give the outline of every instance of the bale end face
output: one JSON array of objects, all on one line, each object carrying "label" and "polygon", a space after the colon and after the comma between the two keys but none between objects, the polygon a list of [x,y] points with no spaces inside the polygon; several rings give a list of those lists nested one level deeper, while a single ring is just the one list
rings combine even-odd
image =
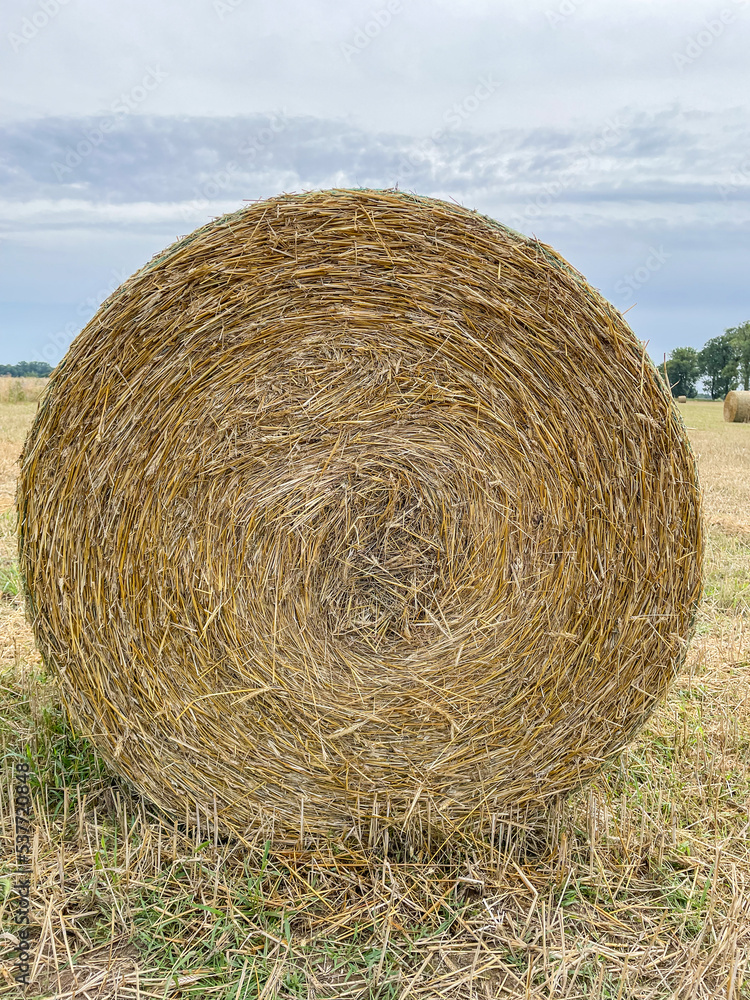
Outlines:
[{"label": "bale end face", "polygon": [[112,767],[149,797],[179,817],[196,806],[228,829],[293,844],[306,835],[367,835],[379,825],[397,826],[413,837],[490,830],[498,818],[530,814],[592,777],[636,733],[667,688],[682,659],[701,585],[700,498],[693,455],[668,391],[620,314],[552,249],[455,205],[396,192],[333,191],[281,196],[217,220],[168,249],[121,286],[81,333],[56,371],[23,451],[19,490],[20,562],[31,601],[36,639],[48,668],[58,674],[68,710]]}]

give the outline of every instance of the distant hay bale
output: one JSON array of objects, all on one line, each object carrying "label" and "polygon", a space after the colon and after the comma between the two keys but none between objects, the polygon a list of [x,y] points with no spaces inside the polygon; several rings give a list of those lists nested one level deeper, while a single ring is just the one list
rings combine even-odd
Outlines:
[{"label": "distant hay bale", "polygon": [[687,398],[685,395],[681,395],[677,397],[678,403],[683,404],[687,402]]},{"label": "distant hay bale", "polygon": [[8,375],[0,377],[0,402],[33,402],[38,400],[49,382],[49,378],[41,377],[16,377]]},{"label": "distant hay bale", "polygon": [[552,249],[456,205],[391,191],[343,190],[281,196],[218,219],[168,248],[123,284],[101,307],[56,370],[23,451],[19,491],[20,559],[35,636],[47,666],[59,677],[69,715],[119,774],[178,817],[203,811],[225,828],[290,844],[307,835],[368,835],[390,825],[413,837],[489,830],[497,819],[535,812],[590,778],[636,734],[676,674],[701,590],[702,537],[696,464],[669,392],[620,314]]},{"label": "distant hay bale", "polygon": [[724,420],[728,422],[750,422],[750,391],[729,391],[726,396],[724,401],[723,412]]}]

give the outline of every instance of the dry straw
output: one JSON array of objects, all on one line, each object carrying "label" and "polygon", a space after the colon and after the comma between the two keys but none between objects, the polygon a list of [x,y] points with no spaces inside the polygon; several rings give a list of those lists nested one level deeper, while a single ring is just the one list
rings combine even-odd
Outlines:
[{"label": "dry straw", "polygon": [[678,403],[683,404],[687,402],[687,397],[684,395],[679,395],[677,398]]},{"label": "dry straw", "polygon": [[392,191],[338,190],[277,197],[216,220],[168,249],[119,287],[84,329],[53,376],[23,452],[19,493],[21,562],[36,639],[48,666],[59,676],[70,715],[116,770],[156,802],[179,815],[202,813],[235,831],[292,843],[302,836],[352,833],[366,842],[378,828],[402,828],[411,837],[487,831],[512,817],[535,812],[588,779],[639,730],[676,673],[701,589],[700,499],[693,456],[670,394],[622,317],[551,248],[453,204]]},{"label": "dry straw", "polygon": [[724,420],[728,422],[750,422],[750,391],[729,391],[726,396],[724,401],[723,412]]}]

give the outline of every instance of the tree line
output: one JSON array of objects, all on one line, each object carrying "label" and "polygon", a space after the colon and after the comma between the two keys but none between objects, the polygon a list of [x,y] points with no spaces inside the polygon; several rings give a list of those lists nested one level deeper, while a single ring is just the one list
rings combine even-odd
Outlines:
[{"label": "tree line", "polygon": [[723,398],[728,391],[741,387],[746,391],[750,389],[750,320],[727,330],[722,335],[709,339],[700,352],[691,347],[674,348],[666,359],[666,370],[663,362],[656,367],[670,388],[673,396],[697,397],[698,391],[697,385],[700,380],[712,399]]},{"label": "tree line", "polygon": [[15,365],[0,365],[0,376],[27,377],[45,377],[49,376],[52,370],[51,366],[45,362],[27,361],[23,361]]}]

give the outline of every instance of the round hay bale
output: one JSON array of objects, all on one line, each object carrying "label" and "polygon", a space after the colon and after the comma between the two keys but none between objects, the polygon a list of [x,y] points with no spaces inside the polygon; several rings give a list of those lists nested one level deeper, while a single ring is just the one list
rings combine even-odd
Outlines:
[{"label": "round hay bale", "polygon": [[218,219],[170,247],[124,283],[102,306],[56,369],[24,448],[19,489],[20,557],[35,635],[46,664],[58,676],[70,715],[114,769],[159,805],[182,817],[199,807],[225,827],[290,843],[303,835],[362,834],[382,824],[419,832],[478,831],[497,817],[533,812],[595,775],[638,731],[676,674],[702,587],[700,498],[694,459],[672,398],[621,315],[551,248],[455,205],[398,192],[338,190],[277,197]]},{"label": "round hay bale", "polygon": [[677,397],[678,403],[683,404],[687,402],[687,398],[685,395],[681,395]]},{"label": "round hay bale", "polygon": [[725,422],[750,422],[750,391],[743,391],[729,391],[724,399],[723,412]]}]

